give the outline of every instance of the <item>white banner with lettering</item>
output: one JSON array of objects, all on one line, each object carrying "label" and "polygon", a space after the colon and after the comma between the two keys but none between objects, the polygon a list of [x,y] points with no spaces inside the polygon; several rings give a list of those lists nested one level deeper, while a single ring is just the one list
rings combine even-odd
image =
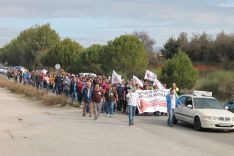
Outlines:
[{"label": "white banner with lettering", "polygon": [[138,106],[139,113],[150,112],[154,112],[158,111],[160,112],[167,113],[167,106],[166,97],[168,93],[169,95],[170,90],[168,89],[165,89],[161,90],[139,90],[137,91],[139,95],[139,99]]}]

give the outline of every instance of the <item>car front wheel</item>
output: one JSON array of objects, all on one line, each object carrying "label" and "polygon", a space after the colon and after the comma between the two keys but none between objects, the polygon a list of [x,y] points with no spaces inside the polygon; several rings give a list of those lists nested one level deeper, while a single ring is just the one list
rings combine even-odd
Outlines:
[{"label": "car front wheel", "polygon": [[194,129],[198,131],[201,131],[202,130],[200,118],[199,117],[195,117],[194,122]]}]

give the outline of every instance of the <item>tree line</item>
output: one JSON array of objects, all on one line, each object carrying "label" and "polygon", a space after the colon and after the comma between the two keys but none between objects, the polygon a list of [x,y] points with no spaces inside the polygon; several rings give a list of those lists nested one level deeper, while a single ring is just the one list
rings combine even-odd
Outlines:
[{"label": "tree line", "polygon": [[[37,25],[23,31],[13,40],[0,49],[0,62],[6,62],[11,66],[21,65],[31,69],[35,69],[47,67],[54,67],[55,64],[61,64],[62,68],[69,72],[77,73],[80,72],[93,72],[99,74],[111,75],[113,69],[114,69],[125,78],[130,78],[135,75],[142,79],[145,71],[149,65],[155,64],[157,61],[154,56],[155,52],[154,48],[155,42],[146,32],[136,32],[119,36],[103,45],[95,44],[87,48],[85,48],[79,43],[70,39],[70,38],[61,39],[57,32],[47,24],[43,25]],[[205,33],[201,35],[195,35],[189,40],[186,33],[181,33],[177,39],[171,38],[166,42],[161,50],[161,52],[166,60],[158,78],[164,83],[170,84],[175,81],[183,88],[191,88],[195,85],[197,78],[197,73],[193,68],[191,61],[195,61],[207,63],[219,62],[225,64],[233,63],[234,53],[234,39],[233,35],[228,35],[222,32],[214,38],[211,37]]]},{"label": "tree line", "polygon": [[208,63],[213,63],[217,64],[218,63],[227,67],[233,63],[234,63],[234,35],[232,34],[227,34],[224,32],[220,32],[217,36],[213,37],[204,32],[204,33],[200,35],[199,34],[195,34],[190,38],[192,39],[188,39],[188,34],[183,32],[179,35],[177,39],[173,38],[174,37],[169,38],[167,42],[166,42],[161,50],[161,52],[166,59],[170,58],[181,50],[185,52],[191,59],[193,62]]},{"label": "tree line", "polygon": [[[14,39],[0,50],[0,62],[6,62],[10,65],[19,65],[27,67],[31,69],[35,69],[39,67],[54,67],[54,65],[58,63],[67,71],[75,73],[82,72],[94,72],[98,74],[110,74],[114,68],[116,70],[121,74],[122,74],[126,77],[130,77],[133,73],[137,75],[143,74],[147,67],[149,61],[146,49],[142,39],[141,41],[139,34],[123,35],[114,39],[115,40],[108,41],[106,45],[100,45],[96,44],[89,47],[85,48],[80,44],[78,42],[74,41],[69,38],[61,39],[56,31],[51,28],[49,24],[43,25],[37,25],[23,31]],[[153,46],[152,43],[148,46]],[[144,35],[140,34],[141,36],[145,37]],[[148,38],[147,34],[145,34]]]}]

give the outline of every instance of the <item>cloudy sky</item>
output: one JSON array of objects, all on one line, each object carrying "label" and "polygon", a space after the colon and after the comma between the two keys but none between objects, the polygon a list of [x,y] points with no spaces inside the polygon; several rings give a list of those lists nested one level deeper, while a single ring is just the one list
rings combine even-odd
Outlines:
[{"label": "cloudy sky", "polygon": [[87,47],[95,43],[104,44],[108,41],[123,34],[128,34],[137,31],[144,31],[148,32],[150,36],[156,40],[156,46],[159,47],[163,45],[168,38],[172,36],[177,37],[180,32],[186,32],[190,34],[206,32],[214,36],[219,32],[224,31],[227,33],[234,33],[234,0],[0,0],[0,47],[2,47],[18,35],[23,30],[37,24],[41,24],[50,23],[51,27],[55,29],[59,33],[61,38],[69,37]]}]

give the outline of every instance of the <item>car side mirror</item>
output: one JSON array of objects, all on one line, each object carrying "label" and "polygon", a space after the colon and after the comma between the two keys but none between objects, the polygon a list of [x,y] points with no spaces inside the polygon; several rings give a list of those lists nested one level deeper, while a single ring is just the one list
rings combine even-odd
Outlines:
[{"label": "car side mirror", "polygon": [[194,107],[190,104],[186,106],[189,108],[192,109]]},{"label": "car side mirror", "polygon": [[233,102],[230,102],[230,104],[233,104]]},{"label": "car side mirror", "polygon": [[227,110],[230,108],[227,106],[223,107]]}]

